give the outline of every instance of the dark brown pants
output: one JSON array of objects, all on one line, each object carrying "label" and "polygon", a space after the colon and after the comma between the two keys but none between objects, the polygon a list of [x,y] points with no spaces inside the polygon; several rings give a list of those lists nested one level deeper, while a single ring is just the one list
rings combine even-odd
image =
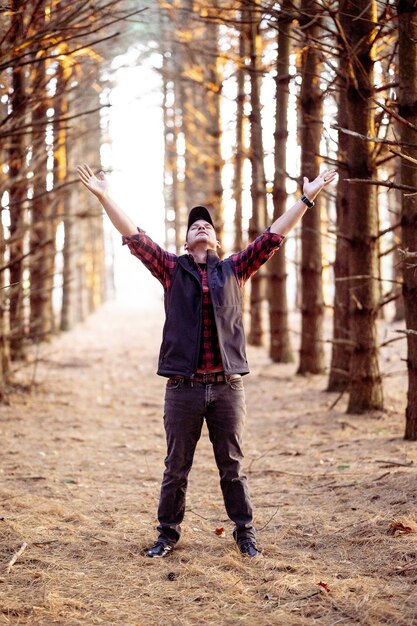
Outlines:
[{"label": "dark brown pants", "polygon": [[176,377],[168,379],[165,398],[164,421],[167,444],[167,455],[165,459],[165,470],[162,483],[158,513],[160,540],[173,544],[177,542],[181,533],[180,525],[184,517],[188,475],[192,466],[195,449],[200,437],[204,418],[206,421],[220,477],[220,482],[226,510],[229,517],[235,524],[233,535],[237,542],[250,538],[255,539],[255,530],[252,524],[252,508],[246,482],[246,476],[242,473],[241,464],[243,457],[241,445],[246,409],[243,381],[240,377],[226,382],[209,384]]}]

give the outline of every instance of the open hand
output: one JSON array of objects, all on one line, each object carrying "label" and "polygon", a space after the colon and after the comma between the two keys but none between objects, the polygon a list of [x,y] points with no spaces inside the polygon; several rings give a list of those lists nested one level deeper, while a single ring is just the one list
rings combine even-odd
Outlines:
[{"label": "open hand", "polygon": [[96,176],[89,166],[85,163],[82,165],[77,166],[77,172],[81,181],[88,190],[98,197],[101,197],[107,194],[109,184],[108,180],[103,172],[101,172]]},{"label": "open hand", "polygon": [[337,175],[336,170],[332,169],[330,170],[326,170],[319,174],[314,180],[310,182],[307,177],[304,177],[303,182],[303,193],[309,200],[313,201],[318,194],[322,189],[333,181]]}]

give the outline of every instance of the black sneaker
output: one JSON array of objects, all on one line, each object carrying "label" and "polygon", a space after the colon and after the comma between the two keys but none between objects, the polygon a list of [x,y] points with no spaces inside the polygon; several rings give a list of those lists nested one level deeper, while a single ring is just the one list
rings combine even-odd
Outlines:
[{"label": "black sneaker", "polygon": [[238,547],[242,555],[247,557],[254,558],[258,557],[258,558],[262,556],[261,552],[258,550],[256,545],[253,540],[248,539],[242,541],[238,543]]},{"label": "black sneaker", "polygon": [[152,558],[163,558],[167,556],[172,550],[173,546],[165,543],[161,541],[156,541],[154,545],[146,552],[146,556]]}]

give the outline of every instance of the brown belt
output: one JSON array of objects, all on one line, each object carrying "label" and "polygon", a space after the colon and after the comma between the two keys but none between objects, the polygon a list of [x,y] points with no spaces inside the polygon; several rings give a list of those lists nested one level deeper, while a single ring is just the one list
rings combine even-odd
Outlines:
[{"label": "brown belt", "polygon": [[233,374],[227,375],[223,372],[216,372],[212,373],[206,373],[208,374],[197,373],[191,377],[175,376],[171,377],[177,380],[181,380],[187,382],[196,382],[208,384],[223,383],[231,380],[235,380],[241,378],[241,374]]}]

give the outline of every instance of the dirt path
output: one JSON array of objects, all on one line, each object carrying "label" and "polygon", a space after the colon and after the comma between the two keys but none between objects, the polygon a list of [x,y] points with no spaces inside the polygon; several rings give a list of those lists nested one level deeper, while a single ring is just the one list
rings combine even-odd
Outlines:
[{"label": "dirt path", "polygon": [[[199,444],[190,480],[187,511],[182,541],[170,558],[155,562],[142,556],[145,548],[155,539],[155,516],[165,449],[161,418],[164,380],[154,375],[162,321],[161,314],[145,314],[108,305],[75,330],[40,348],[38,365],[30,364],[15,376],[23,384],[34,383],[30,394],[17,390],[10,398],[10,405],[0,407],[0,431],[2,454],[0,481],[0,624],[67,625],[95,624],[133,626],[222,624],[302,626],[346,624],[410,626],[417,623],[417,558],[416,481],[417,445],[403,442],[405,378],[396,376],[386,380],[387,412],[365,417],[345,416],[345,399],[329,410],[338,396],[324,393],[326,377],[302,378],[293,376],[295,366],[272,365],[263,350],[249,350],[252,373],[246,380],[248,415],[245,450],[246,466],[264,558],[254,563],[239,557],[231,537],[232,526],[225,516],[213,457],[206,431]],[[385,360],[385,369],[400,370],[399,353],[391,350]],[[7,564],[24,541],[28,546],[7,573]],[[214,534],[217,527],[225,527],[225,537]]]}]

